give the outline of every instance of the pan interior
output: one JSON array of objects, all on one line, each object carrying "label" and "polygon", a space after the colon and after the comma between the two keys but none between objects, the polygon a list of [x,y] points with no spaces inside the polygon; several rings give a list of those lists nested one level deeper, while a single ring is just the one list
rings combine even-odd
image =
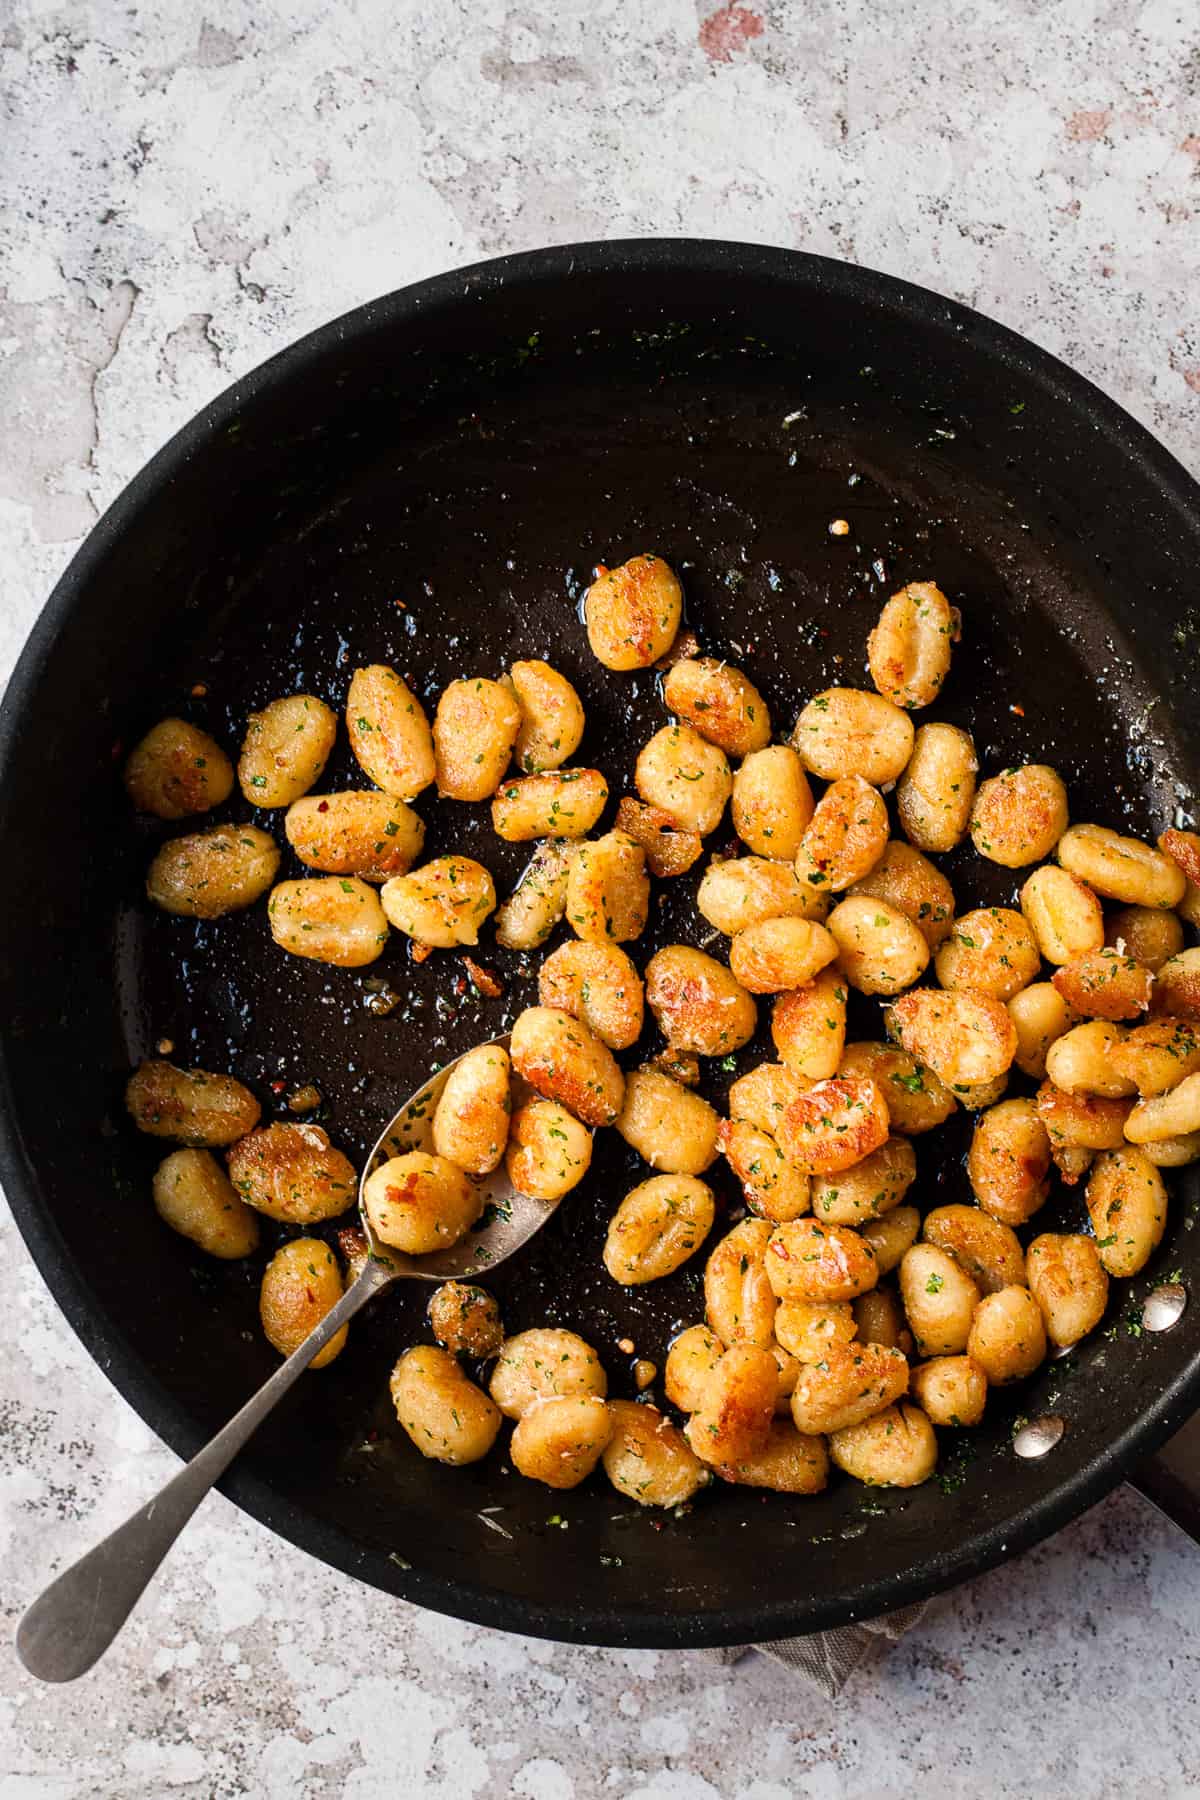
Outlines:
[{"label": "pan interior", "polygon": [[[682,574],[689,625],[705,650],[744,667],[769,701],[777,739],[821,686],[866,685],[865,638],[884,598],[907,580],[935,579],[963,610],[963,636],[937,717],[971,727],[984,772],[1044,759],[1067,779],[1073,815],[1152,835],[1189,803],[1192,775],[1177,738],[1190,721],[1158,631],[1184,630],[1167,543],[1151,546],[1132,593],[1134,529],[1116,504],[1121,456],[1096,446],[1090,480],[1077,422],[1062,397],[995,355],[966,360],[947,334],[813,295],[803,318],[766,289],[747,315],[680,281],[677,304],[650,287],[592,306],[510,289],[481,336],[480,307],[449,308],[440,323],[381,317],[208,426],[96,558],[11,749],[4,824],[32,874],[4,956],[13,1106],[63,1254],[91,1290],[101,1343],[146,1371],[142,1404],[183,1449],[222,1423],[276,1365],[257,1323],[258,1260],[215,1264],[160,1226],[149,1200],[158,1146],[136,1137],[121,1114],[123,1075],[165,1037],[178,1063],[235,1072],[282,1118],[290,1089],[315,1083],[333,1141],[360,1158],[401,1100],[440,1062],[502,1032],[536,995],[536,965],[484,942],[478,957],[504,981],[502,999],[479,999],[453,953],[414,965],[398,933],[371,969],[345,972],[289,958],[270,943],[264,909],[203,925],[152,914],[139,890],[153,848],[178,829],[131,818],[119,787],[120,752],[164,714],[191,717],[233,750],[249,710],[298,689],[342,708],[351,670],[364,662],[392,662],[432,707],[445,682],[543,656],[577,684],[589,723],[576,763],[604,768],[616,807],[641,744],[667,719],[655,674],[609,675],[589,656],[579,605],[593,566],[653,548]],[[839,1479],[815,1501],[721,1487],[679,1517],[648,1517],[598,1479],[560,1496],[510,1473],[502,1446],[483,1464],[457,1471],[420,1459],[391,1416],[386,1378],[399,1351],[428,1335],[421,1284],[387,1294],[353,1325],[345,1354],[301,1383],[245,1454],[233,1491],[307,1547],[397,1593],[522,1628],[636,1643],[736,1636],[750,1613],[783,1629],[876,1609],[993,1558],[1005,1530],[1124,1432],[1196,1349],[1192,1313],[1166,1342],[1136,1335],[1129,1305],[1167,1272],[1192,1270],[1195,1180],[1176,1172],[1171,1227],[1148,1272],[1115,1288],[1110,1320],[1078,1353],[990,1403],[976,1432],[944,1433],[940,1478],[911,1493],[876,1492]],[[671,1336],[703,1315],[702,1255],[669,1281],[626,1290],[606,1277],[599,1254],[615,1203],[646,1171],[613,1132],[599,1134],[591,1175],[495,1286],[508,1328],[569,1325],[596,1345],[618,1397],[636,1392],[623,1338],[661,1369]],[[424,796],[426,852],[476,855],[508,892],[526,856],[491,833],[488,810]],[[963,1117],[917,1146],[921,1208],[971,1198],[962,1163],[970,1126]],[[693,902],[702,865],[657,893],[635,961],[676,940],[714,947]],[[1021,880],[966,851],[942,860],[960,904],[1012,903]],[[1069,1419],[1065,1442],[1040,1464],[1011,1455],[1013,1421],[1048,1409]],[[1083,1196],[1061,1188],[1036,1228],[1080,1227]],[[321,786],[357,785],[343,730]],[[881,1036],[877,1003],[860,1001],[850,1035]],[[739,1200],[722,1164],[712,1174],[726,1225]],[[379,977],[401,996],[386,1018],[368,1008]],[[763,1001],[759,1037],[735,1068],[772,1055]],[[703,1088],[718,1104],[734,1073],[711,1065]],[[236,800],[215,815],[283,828]],[[35,755],[39,720],[53,733],[53,756]],[[283,876],[305,873],[285,848]],[[732,848],[727,825],[707,848]]]}]

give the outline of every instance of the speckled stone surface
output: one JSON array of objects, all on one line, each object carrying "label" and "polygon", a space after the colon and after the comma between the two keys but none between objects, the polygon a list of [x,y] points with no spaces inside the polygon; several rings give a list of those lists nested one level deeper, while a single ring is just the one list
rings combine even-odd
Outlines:
[{"label": "speckled stone surface", "polygon": [[[935,287],[1021,329],[1086,372],[1200,470],[1200,20],[1186,3],[1016,0],[956,6],[953,27],[934,31],[931,10],[893,0],[746,0],[377,0],[85,6],[9,0],[0,9],[5,122],[0,140],[0,663],[7,671],[53,579],[99,512],[165,437],[235,376],[314,325],[383,290],[464,261],[551,241],[646,233],[741,237],[842,255]],[[828,1703],[761,1658],[724,1670],[695,1654],[617,1653],[526,1642],[420,1613],[325,1571],[212,1497],[108,1661],[76,1690],[42,1690],[0,1656],[0,1793],[3,1797],[472,1796],[872,1800],[919,1790],[940,1797],[1177,1795],[1200,1786],[1200,1553],[1126,1492],[1026,1558],[947,1599],[928,1624]],[[43,1579],[116,1523],[174,1464],[79,1349],[8,1224],[0,1229],[9,1298],[0,1357],[0,1597],[9,1622]]]}]

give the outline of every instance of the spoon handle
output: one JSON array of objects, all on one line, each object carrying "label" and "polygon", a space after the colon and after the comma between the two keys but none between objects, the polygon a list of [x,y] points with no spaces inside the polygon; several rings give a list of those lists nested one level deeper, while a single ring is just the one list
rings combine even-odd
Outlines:
[{"label": "spoon handle", "polygon": [[334,1334],[380,1289],[396,1277],[393,1270],[371,1259],[340,1301],[218,1434],[148,1502],[88,1553],[61,1573],[27,1609],[17,1630],[16,1650],[27,1671],[45,1682],[63,1682],[75,1679],[91,1668],[113,1641],[169,1549],[197,1507],[251,1435]]}]

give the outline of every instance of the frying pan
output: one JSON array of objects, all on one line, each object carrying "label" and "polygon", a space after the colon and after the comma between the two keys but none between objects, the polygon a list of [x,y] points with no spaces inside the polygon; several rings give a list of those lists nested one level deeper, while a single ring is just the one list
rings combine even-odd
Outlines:
[{"label": "frying pan", "polygon": [[[254,1086],[271,1116],[287,1116],[284,1090],[315,1082],[332,1137],[354,1156],[435,1063],[501,1031],[536,989],[533,966],[485,941],[480,956],[505,982],[502,999],[478,999],[452,954],[414,965],[398,935],[372,970],[345,972],[287,958],[269,942],[264,910],[202,925],[150,913],[140,882],[165,826],[132,817],[118,780],[122,753],[158,716],[181,712],[235,747],[249,709],[299,688],[341,704],[357,662],[392,661],[431,699],[453,675],[500,672],[515,656],[546,656],[580,686],[589,720],[578,762],[602,764],[618,796],[640,745],[665,719],[654,675],[608,676],[589,657],[577,606],[593,565],[653,547],[683,573],[689,623],[706,650],[734,658],[762,687],[781,735],[807,696],[833,682],[865,685],[864,640],[884,596],[906,580],[935,577],[964,610],[965,636],[936,716],[971,725],[986,772],[1032,758],[1059,766],[1076,816],[1147,834],[1191,806],[1200,720],[1195,679],[1200,491],[1139,426],[1056,360],[970,311],[883,275],[796,253],[710,242],[634,241],[550,249],[437,277],[357,310],[276,357],[216,400],[153,460],[98,525],[57,587],[26,647],[0,712],[0,834],[6,866],[0,958],[0,1174],[27,1244],[73,1328],[126,1398],[180,1455],[190,1455],[276,1366],[255,1318],[260,1265],[214,1265],[159,1223],[148,1196],[159,1148],[128,1129],[120,1099],[128,1068],[167,1037],[179,1063],[230,1070]],[[399,1350],[427,1333],[419,1297],[389,1296],[355,1326],[345,1355],[302,1382],[222,1485],[235,1503],[319,1559],[410,1601],[492,1626],[561,1639],[654,1647],[748,1642],[831,1626],[929,1596],[1035,1543],[1101,1497],[1190,1417],[1200,1397],[1200,1306],[1157,1336],[1137,1326],[1144,1296],[1169,1275],[1195,1276],[1197,1171],[1174,1172],[1169,1231],[1147,1271],[1115,1289],[1105,1328],[1018,1389],[992,1394],[982,1429],[944,1434],[940,1477],[911,1492],[875,1492],[841,1479],[812,1501],[721,1487],[680,1517],[646,1517],[597,1478],[563,1496],[521,1480],[498,1452],[465,1471],[421,1460],[391,1417],[386,1376]],[[642,1170],[614,1133],[603,1134],[591,1175],[497,1291],[508,1325],[570,1324],[598,1346],[616,1395],[635,1392],[624,1338],[661,1367],[671,1334],[702,1315],[700,1263],[646,1289],[618,1289],[599,1263],[607,1217]],[[486,808],[422,803],[431,855],[455,848],[486,861],[504,892],[524,858],[490,834]],[[968,1119],[917,1145],[922,1206],[970,1197],[962,1165]],[[698,941],[697,870],[660,890],[638,959],[666,941]],[[964,852],[943,859],[962,905],[1012,901],[1018,878]],[[1048,1413],[1066,1421],[1061,1442],[1039,1461],[1013,1455],[1013,1425]],[[1081,1227],[1082,1196],[1061,1188],[1036,1229]],[[1190,1504],[1187,1466],[1145,1477],[1179,1513]],[[343,737],[324,779],[333,788],[356,779]],[[877,1007],[865,1000],[851,1031],[879,1036]],[[731,1073],[715,1065],[705,1089],[719,1100]],[[726,1222],[738,1196],[716,1172]],[[398,1003],[378,1017],[382,980]]]}]

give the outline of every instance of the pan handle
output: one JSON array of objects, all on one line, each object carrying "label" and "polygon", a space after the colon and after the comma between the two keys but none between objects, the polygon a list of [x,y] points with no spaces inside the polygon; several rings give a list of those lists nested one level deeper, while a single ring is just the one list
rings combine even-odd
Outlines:
[{"label": "pan handle", "polygon": [[1142,1461],[1128,1478],[1131,1485],[1168,1518],[1195,1541],[1200,1544],[1200,1413],[1196,1413],[1155,1455]]}]

